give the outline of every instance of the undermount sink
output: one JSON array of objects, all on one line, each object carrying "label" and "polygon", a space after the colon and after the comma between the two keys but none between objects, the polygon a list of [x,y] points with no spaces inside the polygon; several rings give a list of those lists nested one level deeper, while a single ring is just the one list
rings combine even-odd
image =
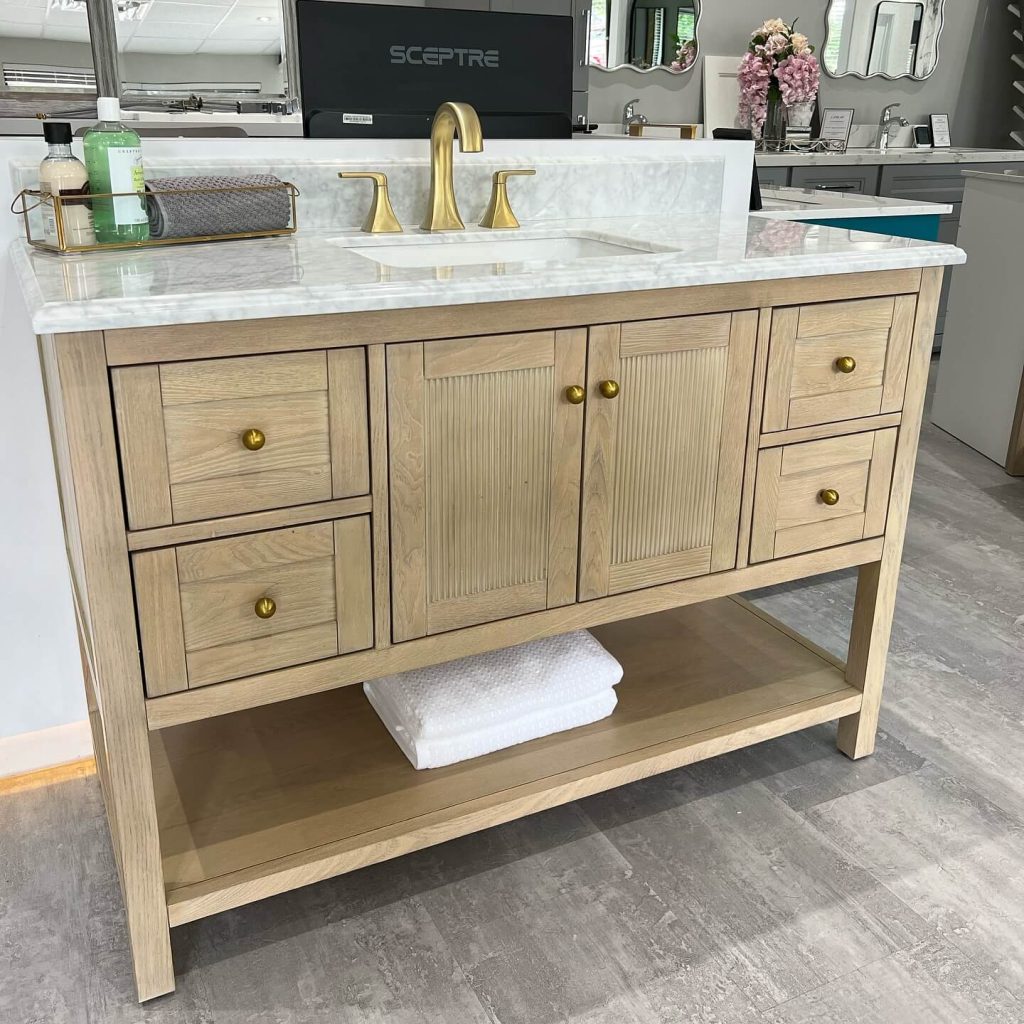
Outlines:
[{"label": "undermount sink", "polygon": [[396,268],[425,268],[529,262],[559,262],[642,254],[648,254],[653,250],[625,242],[613,242],[584,235],[556,235],[548,237],[491,237],[460,239],[456,241],[428,236],[410,238],[401,242],[349,246],[354,253],[384,266]]}]

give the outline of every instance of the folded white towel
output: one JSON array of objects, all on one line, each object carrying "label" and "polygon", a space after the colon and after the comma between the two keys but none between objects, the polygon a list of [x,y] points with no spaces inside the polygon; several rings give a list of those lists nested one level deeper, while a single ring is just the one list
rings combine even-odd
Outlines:
[{"label": "folded white towel", "polygon": [[530,710],[517,717],[509,717],[478,729],[458,734],[429,738],[415,738],[384,709],[378,703],[373,691],[364,684],[364,691],[383,723],[415,769],[424,769],[453,764],[545,736],[598,721],[610,715],[616,706],[617,698],[614,688],[609,688],[600,693],[558,706]]},{"label": "folded white towel", "polygon": [[622,667],[587,631],[579,631],[364,683],[364,691],[379,716],[416,768],[440,766],[600,719],[613,711],[616,700],[613,688],[622,678]]},{"label": "folded white towel", "polygon": [[389,718],[402,725],[415,739],[457,735],[481,729],[528,709],[540,710],[591,697],[616,685],[622,679],[622,667],[588,631],[581,630],[364,683],[364,689],[376,707],[385,709]]}]

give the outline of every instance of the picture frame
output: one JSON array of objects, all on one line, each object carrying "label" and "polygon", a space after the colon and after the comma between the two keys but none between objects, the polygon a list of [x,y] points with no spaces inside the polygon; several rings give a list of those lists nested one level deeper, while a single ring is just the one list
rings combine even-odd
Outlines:
[{"label": "picture frame", "polygon": [[821,125],[818,137],[824,140],[841,143],[844,149],[848,146],[851,131],[855,112],[855,108],[825,108],[821,115]]},{"label": "picture frame", "polygon": [[949,120],[949,115],[945,113],[933,113],[930,116],[932,143],[933,148],[949,148],[951,145],[951,140]]}]

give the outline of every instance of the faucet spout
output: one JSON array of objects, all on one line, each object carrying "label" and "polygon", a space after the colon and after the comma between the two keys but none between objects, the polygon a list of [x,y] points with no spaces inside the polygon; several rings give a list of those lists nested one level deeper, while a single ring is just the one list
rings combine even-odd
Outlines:
[{"label": "faucet spout", "polygon": [[431,182],[427,216],[422,225],[425,231],[459,230],[465,227],[457,206],[454,188],[453,148],[456,134],[461,152],[481,152],[483,148],[483,134],[477,113],[469,103],[448,101],[442,104],[436,111],[431,128]]}]

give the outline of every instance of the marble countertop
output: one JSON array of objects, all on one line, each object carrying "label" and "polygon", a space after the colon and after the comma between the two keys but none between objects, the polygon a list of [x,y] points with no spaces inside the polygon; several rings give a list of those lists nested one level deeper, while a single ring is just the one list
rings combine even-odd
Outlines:
[{"label": "marble countertop", "polygon": [[426,267],[384,266],[372,257],[376,246],[414,246],[427,240],[419,231],[397,236],[368,236],[355,231],[323,233],[301,231],[294,236],[59,257],[34,250],[21,240],[12,244],[11,255],[37,334],[435,306],[580,295],[957,264],[965,262],[965,253],[952,246],[779,220],[743,216],[725,219],[694,217],[609,218],[545,222],[508,234],[478,229],[428,237],[440,250],[451,244],[523,239],[584,238],[642,250],[595,258],[457,265],[434,265]]},{"label": "marble countertop", "polygon": [[986,180],[1007,181],[1013,184],[1024,184],[1024,167],[1020,171],[1004,172],[965,171],[965,178],[974,178]]},{"label": "marble countertop", "polygon": [[946,164],[1024,162],[1024,150],[998,150],[963,148],[900,148],[890,147],[884,154],[876,149],[849,149],[844,153],[756,153],[756,161],[759,166],[839,166],[893,164]]},{"label": "marble countertop", "polygon": [[949,214],[953,209],[952,205],[931,203],[912,200],[791,187],[762,188],[763,210],[751,216],[764,218],[792,220],[895,217]]}]

